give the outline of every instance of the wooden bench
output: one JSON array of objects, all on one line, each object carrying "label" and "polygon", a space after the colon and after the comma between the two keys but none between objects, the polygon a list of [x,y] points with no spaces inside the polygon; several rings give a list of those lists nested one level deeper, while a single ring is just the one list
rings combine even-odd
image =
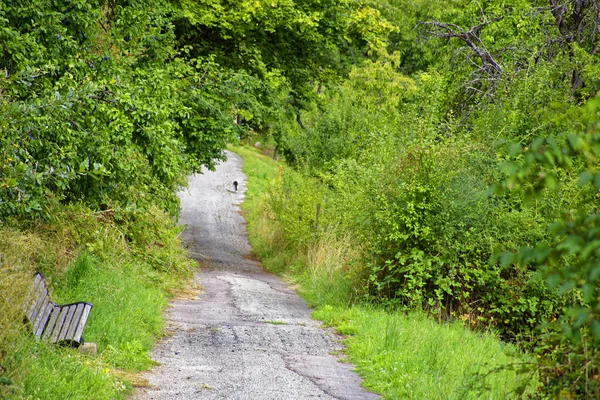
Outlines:
[{"label": "wooden bench", "polygon": [[51,301],[47,286],[43,276],[38,271],[35,275],[25,307],[26,315],[36,337],[54,343],[63,343],[72,345],[76,347],[83,343],[83,333],[91,310],[93,305],[86,302],[81,302],[63,305],[59,305]]}]

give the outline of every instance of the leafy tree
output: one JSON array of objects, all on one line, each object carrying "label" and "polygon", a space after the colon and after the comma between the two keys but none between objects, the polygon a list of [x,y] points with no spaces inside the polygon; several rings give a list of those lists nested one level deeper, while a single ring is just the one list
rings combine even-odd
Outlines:
[{"label": "leafy tree", "polygon": [[[204,57],[212,54],[220,65],[235,71],[243,70],[264,82],[265,86],[255,95],[270,109],[261,121],[253,112],[254,120],[249,125],[264,132],[276,121],[280,127],[272,134],[277,144],[276,152],[284,141],[281,135],[282,119],[295,119],[299,126],[304,127],[301,112],[309,108],[315,97],[328,82],[333,82],[349,69],[352,62],[363,57],[363,53],[374,47],[379,48],[392,27],[382,18],[377,10],[346,0],[338,0],[325,2],[312,0],[291,1],[287,0],[232,1],[224,0],[179,0],[175,2],[179,12],[176,22],[176,30],[179,46],[189,46],[191,57]],[[247,119],[241,112],[239,120],[243,122]]]},{"label": "leafy tree", "polygon": [[178,37],[180,45],[189,45],[193,56],[202,56],[214,54],[218,63],[236,70],[244,69],[259,77],[265,77],[269,71],[278,71],[291,83],[295,96],[302,96],[313,91],[312,87],[316,82],[323,81],[333,72],[341,67],[341,53],[347,52],[348,42],[344,37],[352,10],[347,1],[339,0],[323,3],[319,1],[249,1],[205,0],[182,0],[177,2],[182,14],[176,23]]},{"label": "leafy tree", "polygon": [[115,1],[81,2],[55,2],[37,1],[3,3],[0,12],[3,28],[0,32],[2,44],[0,62],[4,77],[0,85],[0,107],[2,130],[0,153],[0,218],[28,215],[48,216],[48,207],[59,202],[84,201],[94,207],[141,207],[157,202],[172,212],[177,211],[176,187],[185,183],[185,175],[204,166],[211,168],[228,141],[234,138],[235,131],[229,111],[235,89],[226,84],[227,75],[220,75],[218,66],[209,60],[184,61],[175,50],[173,28],[169,19],[170,7],[162,1],[132,3]]}]

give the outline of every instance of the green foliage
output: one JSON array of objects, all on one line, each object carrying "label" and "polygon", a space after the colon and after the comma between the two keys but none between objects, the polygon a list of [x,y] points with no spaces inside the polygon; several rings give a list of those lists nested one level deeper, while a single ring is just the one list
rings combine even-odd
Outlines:
[{"label": "green foliage", "polygon": [[285,77],[289,82],[296,101],[312,97],[311,93],[316,82],[324,82],[336,75],[345,64],[344,59],[351,58],[351,48],[357,42],[374,43],[381,40],[391,28],[373,9],[357,6],[346,0],[339,0],[324,2],[308,0],[294,1],[283,0],[273,1],[268,0],[232,2],[219,0],[179,0],[177,4],[181,11],[176,24],[180,45],[190,45],[194,56],[215,54],[220,65],[248,71],[253,75],[262,78],[275,72]]},{"label": "green foliage", "polygon": [[503,345],[494,335],[469,332],[462,324],[439,324],[421,313],[413,313],[406,315],[399,313],[390,313],[366,307],[355,307],[344,309],[327,306],[315,312],[314,316],[349,336],[347,341],[349,360],[357,365],[357,370],[364,376],[367,387],[381,393],[388,399],[409,399],[442,398],[446,399],[515,398],[532,394],[538,385],[535,374],[503,369],[511,363],[523,363],[529,360],[514,347]]},{"label": "green foliage", "polygon": [[[406,315],[401,312],[390,313],[370,307],[351,307],[353,303],[366,292],[359,289],[365,278],[361,273],[365,269],[355,262],[362,256],[361,241],[366,234],[358,229],[354,231],[362,236],[341,238],[336,236],[334,227],[327,224],[328,216],[334,213],[330,204],[322,208],[323,225],[317,230],[314,222],[294,219],[300,209],[296,202],[307,196],[308,189],[318,183],[282,165],[278,166],[271,161],[253,151],[237,149],[245,159],[245,170],[249,177],[247,202],[244,203],[250,238],[254,251],[268,269],[282,273],[299,285],[299,291],[317,310],[314,315],[347,336],[348,359],[356,365],[368,388],[380,393],[386,398],[517,398],[520,394],[531,395],[538,385],[536,372],[519,366],[515,369],[510,365],[530,362],[515,347],[502,344],[493,335],[472,333],[460,323],[440,324],[419,311]],[[349,201],[355,187],[346,181],[346,191],[337,192],[340,196],[345,195],[341,202]],[[297,230],[292,229],[298,225],[304,225]],[[281,179],[276,175],[279,168]],[[345,203],[349,208],[355,204]],[[285,196],[279,196],[283,189]]]},{"label": "green foliage", "polygon": [[275,153],[286,146],[285,133],[296,120],[302,126],[301,112],[310,108],[324,87],[339,81],[352,67],[352,62],[362,61],[362,54],[376,54],[385,53],[385,42],[387,34],[395,29],[376,9],[352,1],[340,0],[325,2],[308,0],[296,1],[253,1],[231,2],[220,0],[180,0],[176,2],[177,13],[174,19],[179,48],[184,49],[190,57],[214,57],[215,61],[227,69],[242,71],[262,83],[247,98],[251,100],[233,105],[237,122],[250,130],[249,135],[255,132],[275,140],[277,144]]},{"label": "green foliage", "polygon": [[[300,290],[305,298],[313,305],[332,304],[347,304],[354,295],[356,274],[361,273],[358,265],[349,265],[358,251],[355,242],[349,238],[338,239],[332,232],[328,232],[316,226],[316,207],[307,211],[307,218],[302,220],[302,234],[298,234],[281,223],[280,218],[290,218],[290,222],[295,225],[301,224],[297,221],[300,209],[293,209],[289,215],[284,215],[276,205],[287,206],[273,189],[290,180],[283,177],[295,176],[298,184],[303,185],[302,192],[306,192],[312,182],[304,180],[295,172],[254,151],[246,148],[235,149],[244,159],[244,172],[249,176],[248,189],[245,200],[242,206],[248,223],[249,237],[254,252],[269,271],[294,275],[293,279],[302,283]],[[289,190],[286,195],[297,199],[297,190]],[[326,208],[320,211],[326,213]]]},{"label": "green foliage", "polygon": [[305,114],[304,129],[297,125],[287,126],[283,135],[283,151],[289,164],[325,170],[332,160],[356,157],[367,153],[370,148],[388,140],[397,120],[397,108],[408,99],[412,99],[416,91],[414,80],[399,73],[395,69],[398,55],[384,55],[376,61],[367,60],[350,71],[349,79],[343,84],[326,91],[318,97],[318,106]]},{"label": "green foliage", "polygon": [[552,390],[556,393],[563,390],[578,396],[594,397],[600,393],[600,387],[592,377],[598,374],[600,366],[600,356],[597,350],[600,339],[600,219],[597,206],[600,193],[600,175],[597,170],[600,157],[600,135],[597,121],[600,99],[594,98],[583,107],[569,112],[555,120],[558,126],[568,131],[567,140],[559,142],[553,138],[535,140],[530,147],[523,149],[517,146],[514,153],[515,159],[507,163],[508,177],[503,186],[507,191],[522,183],[528,187],[522,195],[527,199],[536,198],[547,190],[554,191],[576,180],[579,192],[573,198],[568,211],[554,214],[555,221],[550,228],[553,241],[523,248],[517,253],[505,256],[509,260],[532,266],[544,273],[548,285],[562,293],[570,293],[574,299],[558,318],[545,326],[545,344],[540,350],[545,363],[556,370],[545,369]]},{"label": "green foliage", "polygon": [[[594,397],[597,393],[599,317],[598,218],[598,75],[597,2],[552,2],[491,0],[483,2],[470,0],[300,1],[155,0],[148,2],[102,1],[83,2],[38,0],[0,4],[0,72],[0,221],[18,226],[21,221],[67,240],[62,253],[36,251],[15,261],[35,266],[64,284],[64,293],[90,287],[83,277],[106,270],[96,278],[111,282],[124,274],[141,276],[126,291],[147,290],[153,302],[162,302],[151,286],[169,287],[188,267],[174,251],[174,233],[156,207],[177,214],[176,189],[190,172],[213,167],[227,143],[258,134],[274,141],[296,171],[283,167],[275,174],[273,165],[253,155],[249,172],[263,176],[248,199],[259,210],[248,218],[257,252],[277,270],[286,270],[310,288],[304,291],[314,304],[343,304],[360,299],[394,308],[423,309],[441,318],[458,318],[475,328],[495,327],[501,336],[537,352],[545,385],[541,393]],[[115,332],[106,341],[108,362],[142,369],[149,338],[133,342],[131,332]],[[81,202],[93,209],[61,231],[49,222],[61,218],[61,206]],[[10,267],[7,272],[16,288],[29,270]],[[83,232],[93,214],[108,224],[94,225],[95,238]],[[0,338],[0,346],[21,334],[14,323]],[[119,268],[107,254],[110,248],[129,257]],[[0,371],[1,382],[22,382],[22,375]],[[30,240],[8,231],[6,244]],[[150,332],[155,332],[156,320],[144,315]],[[84,254],[81,263],[69,265],[75,254]],[[118,300],[97,294],[108,306]],[[267,193],[265,203],[259,202],[258,193]]]},{"label": "green foliage", "polygon": [[11,45],[2,47],[2,68],[6,78],[1,82],[0,122],[3,133],[0,143],[0,218],[28,215],[47,217],[50,205],[82,200],[94,208],[131,207],[148,207],[152,204],[159,204],[173,213],[177,211],[176,187],[185,183],[184,176],[204,165],[211,168],[228,141],[234,138],[233,122],[228,113],[235,90],[226,84],[228,77],[219,75],[220,68],[208,59],[185,63],[174,49],[175,40],[171,23],[167,16],[170,11],[166,3],[158,1],[125,6],[118,3],[52,4],[45,2],[4,4],[0,15],[4,22],[0,40]]},{"label": "green foliage", "polygon": [[[537,352],[546,385],[540,392],[567,396],[595,396],[597,369],[595,332],[598,328],[597,237],[597,100],[586,101],[597,93],[597,38],[590,33],[598,10],[589,4],[560,3],[545,8],[531,1],[447,2],[397,0],[369,4],[392,23],[386,48],[373,46],[366,59],[354,65],[345,81],[318,92],[314,104],[303,108],[301,124],[284,123],[281,141],[286,158],[300,173],[284,172],[280,183],[272,188],[265,211],[277,230],[275,244],[286,251],[272,260],[285,271],[312,271],[305,261],[325,237],[337,246],[350,237],[357,252],[342,264],[356,266],[333,278],[351,300],[365,296],[369,300],[397,308],[424,309],[442,318],[460,318],[475,328],[494,327],[502,337]],[[368,10],[354,14],[355,20],[365,21],[375,14]],[[501,68],[492,73],[484,68],[492,56]],[[306,281],[318,288],[320,282],[309,274]]]},{"label": "green foliage", "polygon": [[[2,302],[2,323],[5,328],[0,333],[0,376],[11,384],[0,386],[0,394],[9,398],[97,398],[107,399],[122,398],[132,387],[119,371],[137,371],[149,368],[154,364],[149,358],[149,352],[155,340],[163,333],[164,321],[161,314],[173,290],[185,285],[193,264],[181,247],[178,237],[179,229],[169,215],[153,207],[145,213],[93,212],[89,209],[78,205],[52,211],[57,220],[34,224],[29,230],[3,227],[0,233],[1,275],[10,279],[2,280],[2,299],[15,299]],[[78,301],[89,301],[94,305],[84,335],[84,341],[97,343],[99,355],[93,359],[79,354],[76,350],[36,341],[23,323],[22,305],[35,270],[41,271],[46,278],[53,299],[62,304]]]}]

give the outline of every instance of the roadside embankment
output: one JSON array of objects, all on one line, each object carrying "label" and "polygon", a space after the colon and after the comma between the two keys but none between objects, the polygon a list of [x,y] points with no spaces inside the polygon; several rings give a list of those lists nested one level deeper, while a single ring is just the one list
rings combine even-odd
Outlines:
[{"label": "roadside embankment", "polygon": [[[0,228],[0,398],[15,399],[121,399],[131,391],[133,383],[137,384],[134,373],[154,365],[148,355],[155,340],[163,333],[164,325],[162,311],[173,291],[187,282],[192,266],[178,240],[179,229],[167,214],[153,208],[143,211],[108,210],[96,213],[82,206],[69,206],[55,211],[53,220]],[[35,270],[42,272],[47,279],[53,299],[62,304],[86,300],[94,305],[84,333],[84,341],[98,344],[97,357],[81,354],[75,349],[36,341],[29,329],[22,321],[22,306]]]},{"label": "roadside embankment", "polygon": [[[299,207],[294,217],[284,214],[295,206],[281,207],[278,201],[291,198],[291,193],[283,193],[286,179],[299,181],[306,178],[262,155],[254,149],[235,149],[245,160],[244,172],[249,176],[247,201],[242,205],[246,213],[250,241],[257,256],[269,270],[277,272],[296,284],[300,293],[316,308],[314,316],[346,335],[347,355],[365,380],[364,385],[390,399],[419,398],[465,398],[469,399],[517,397],[521,392],[531,392],[537,384],[536,374],[522,371],[513,365],[525,366],[530,359],[511,345],[503,343],[491,332],[474,332],[468,329],[468,318],[451,323],[439,322],[418,310],[408,313],[382,308],[367,300],[365,288],[358,285],[365,280],[363,267],[357,263],[362,246],[351,238],[336,236],[334,232],[318,230],[319,211],[316,207],[304,210]],[[319,190],[324,190],[316,180],[297,185],[299,192],[312,185],[313,190],[298,194],[315,198]],[[315,229],[309,232],[299,231],[297,224],[311,218],[309,225]],[[297,237],[309,238],[300,242]]]}]

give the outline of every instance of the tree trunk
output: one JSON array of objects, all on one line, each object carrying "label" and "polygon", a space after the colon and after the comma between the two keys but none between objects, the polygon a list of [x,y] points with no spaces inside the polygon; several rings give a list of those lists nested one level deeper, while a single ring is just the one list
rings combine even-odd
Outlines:
[{"label": "tree trunk", "polygon": [[305,127],[303,123],[301,118],[301,114],[299,109],[296,109],[296,121],[300,126],[303,129],[305,129]]}]

